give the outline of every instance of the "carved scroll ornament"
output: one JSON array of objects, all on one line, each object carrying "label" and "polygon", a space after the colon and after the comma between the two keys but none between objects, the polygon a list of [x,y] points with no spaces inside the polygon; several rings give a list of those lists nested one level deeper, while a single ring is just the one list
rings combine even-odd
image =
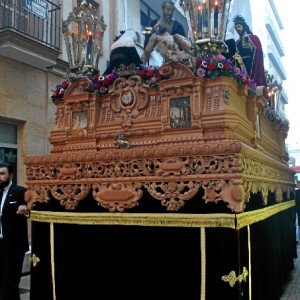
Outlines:
[{"label": "carved scroll ornament", "polygon": [[88,194],[90,190],[91,185],[87,184],[63,184],[61,185],[55,185],[50,188],[51,193],[54,198],[60,201],[60,204],[66,208],[67,210],[71,210],[75,209],[78,204],[79,201],[82,200],[87,197]]},{"label": "carved scroll ornament", "polygon": [[162,206],[166,207],[168,211],[177,211],[184,206],[185,201],[190,199],[198,193],[200,186],[200,182],[180,182],[163,182],[157,183],[159,182],[146,183],[145,186],[150,194],[156,199],[161,201]]},{"label": "carved scroll ornament", "polygon": [[143,194],[142,190],[140,189],[142,185],[139,183],[113,183],[99,184],[97,183],[93,185],[93,196],[96,201],[103,207],[107,209],[112,212],[117,211],[122,212],[126,209],[128,209],[138,205],[138,201],[139,201]]}]

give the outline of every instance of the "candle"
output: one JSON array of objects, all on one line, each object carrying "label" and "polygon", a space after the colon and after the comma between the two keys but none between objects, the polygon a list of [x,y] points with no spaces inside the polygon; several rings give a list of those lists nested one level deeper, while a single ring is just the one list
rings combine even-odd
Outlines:
[{"label": "candle", "polygon": [[92,35],[90,32],[89,35],[87,45],[87,61],[90,60],[92,49]]},{"label": "candle", "polygon": [[198,11],[198,35],[200,39],[202,36],[202,10],[201,6],[199,6]]},{"label": "candle", "polygon": [[208,28],[207,29],[208,25],[208,21],[207,10],[206,4],[207,3],[203,2],[203,15],[202,13],[203,19],[203,28],[204,26],[203,31],[206,32],[207,32]]},{"label": "candle", "polygon": [[214,15],[214,35],[217,36],[218,34],[218,17],[219,11],[218,7],[218,3],[216,0],[215,4]]}]

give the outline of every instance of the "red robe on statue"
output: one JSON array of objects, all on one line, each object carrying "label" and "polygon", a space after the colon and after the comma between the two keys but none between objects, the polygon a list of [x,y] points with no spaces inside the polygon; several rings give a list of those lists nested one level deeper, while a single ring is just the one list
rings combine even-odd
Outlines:
[{"label": "red robe on statue", "polygon": [[247,34],[241,38],[236,41],[236,46],[242,58],[248,73],[249,77],[254,80],[257,86],[265,86],[266,84],[263,55],[262,46],[259,38],[255,35],[251,34]]}]

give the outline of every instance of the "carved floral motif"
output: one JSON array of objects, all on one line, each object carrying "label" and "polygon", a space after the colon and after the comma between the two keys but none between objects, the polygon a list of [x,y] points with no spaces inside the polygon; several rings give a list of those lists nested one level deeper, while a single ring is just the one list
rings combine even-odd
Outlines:
[{"label": "carved floral motif", "polygon": [[75,209],[78,204],[79,201],[85,199],[88,194],[90,190],[91,185],[87,184],[58,184],[60,185],[55,185],[50,187],[51,194],[52,194],[55,199],[59,200],[61,205],[65,207],[67,210],[71,210]]},{"label": "carved floral motif", "polygon": [[162,206],[166,207],[168,211],[177,211],[184,206],[184,201],[188,200],[195,196],[199,190],[200,186],[199,182],[187,182],[179,181],[181,182],[176,182],[170,181],[172,182],[158,182],[146,183],[145,186],[150,194],[156,199],[161,201]]}]

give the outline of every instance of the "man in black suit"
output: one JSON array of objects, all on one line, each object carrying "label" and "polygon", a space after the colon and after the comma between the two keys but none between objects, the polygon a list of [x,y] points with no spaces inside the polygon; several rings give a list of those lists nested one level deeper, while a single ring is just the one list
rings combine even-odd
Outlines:
[{"label": "man in black suit", "polygon": [[26,189],[24,187],[17,185],[12,181],[13,175],[13,166],[5,163],[0,163],[0,245],[0,300],[20,300],[19,285],[22,272],[22,267],[25,253],[29,250],[28,236],[27,219],[29,214],[24,197]]},{"label": "man in black suit", "polygon": [[295,208],[297,220],[298,227],[300,227],[300,181],[297,181],[297,186],[295,192]]}]

